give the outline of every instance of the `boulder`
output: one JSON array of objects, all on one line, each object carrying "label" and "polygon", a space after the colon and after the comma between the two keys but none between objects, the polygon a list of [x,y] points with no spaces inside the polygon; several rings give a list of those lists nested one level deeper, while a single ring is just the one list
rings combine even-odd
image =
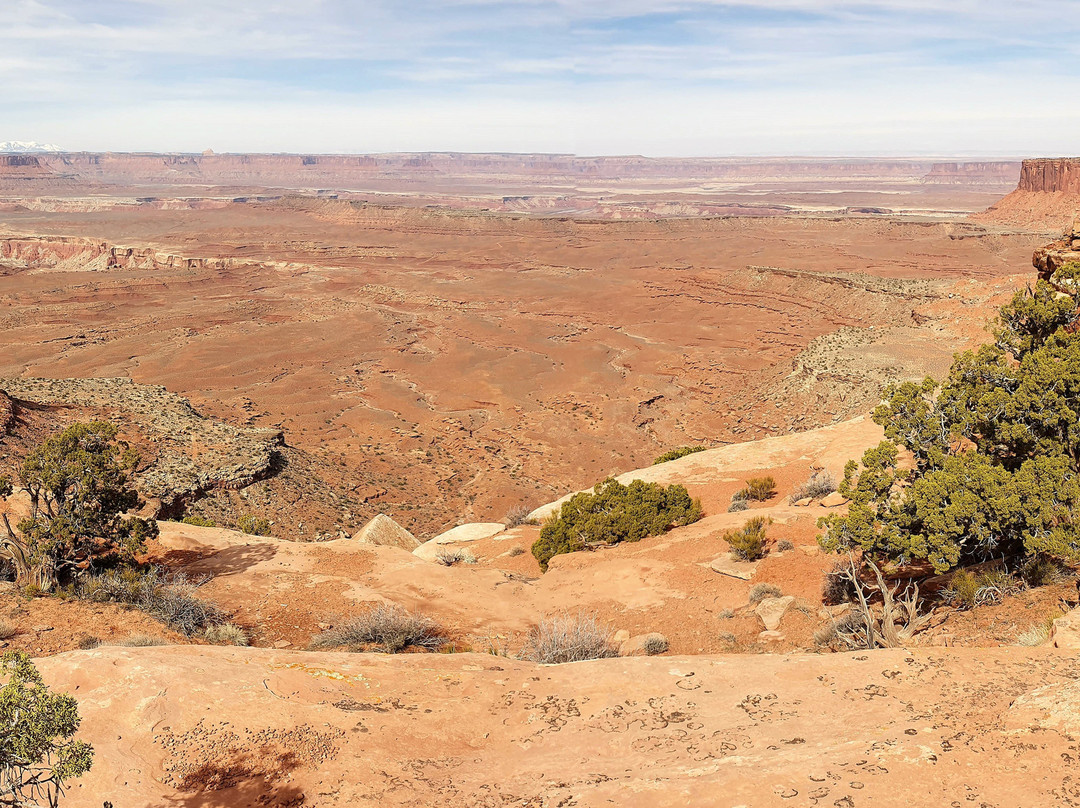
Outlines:
[{"label": "boulder", "polygon": [[708,566],[714,571],[727,576],[743,580],[748,580],[752,578],[757,568],[757,563],[745,561],[737,558],[731,553],[727,553],[713,560]]},{"label": "boulder", "polygon": [[795,597],[791,595],[786,596],[766,598],[759,602],[755,611],[762,620],[767,630],[772,631],[777,630],[785,613],[795,601]]},{"label": "boulder", "polygon": [[618,645],[620,645],[630,639],[630,632],[624,629],[616,631],[613,636],[613,642]]},{"label": "boulder", "polygon": [[652,632],[631,637],[620,644],[619,655],[624,657],[629,656],[654,655],[666,652],[669,646],[667,638],[659,633]]},{"label": "boulder", "polygon": [[502,532],[507,528],[501,523],[471,523],[457,526],[431,539],[428,543],[447,544],[476,541],[492,537]]},{"label": "boulder", "polygon": [[834,491],[823,498],[820,504],[824,507],[837,507],[845,504],[849,501],[838,492]]},{"label": "boulder", "polygon": [[1080,732],[1080,682],[1056,683],[1040,687],[1023,694],[1016,698],[1009,707],[1005,717],[1007,728],[1025,732],[1029,732],[1034,728],[1054,730],[1072,735]]},{"label": "boulder", "polygon": [[806,507],[813,503],[813,499],[810,497],[804,497],[794,502],[793,505],[797,507]]},{"label": "boulder", "polygon": [[1072,649],[1080,649],[1080,607],[1076,607],[1061,617],[1054,620],[1050,636],[1053,647]]},{"label": "boulder", "polygon": [[398,524],[391,518],[383,514],[379,514],[374,517],[352,537],[355,542],[366,544],[384,546],[397,547],[411,552],[420,546],[420,542],[407,530]]}]

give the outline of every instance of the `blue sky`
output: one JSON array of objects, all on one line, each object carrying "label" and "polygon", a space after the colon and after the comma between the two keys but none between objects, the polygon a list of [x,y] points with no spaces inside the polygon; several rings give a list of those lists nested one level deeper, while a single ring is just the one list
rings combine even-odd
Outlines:
[{"label": "blue sky", "polygon": [[572,152],[580,154],[715,155],[1046,155],[1080,153],[1080,21],[1076,0],[749,0],[303,0],[0,0],[0,139],[51,141],[69,149],[360,152],[427,150]]}]

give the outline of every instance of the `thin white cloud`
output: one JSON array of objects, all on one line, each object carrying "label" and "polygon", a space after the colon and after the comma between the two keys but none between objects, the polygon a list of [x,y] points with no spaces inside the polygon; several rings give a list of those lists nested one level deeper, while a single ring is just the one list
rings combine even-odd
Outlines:
[{"label": "thin white cloud", "polygon": [[70,148],[324,150],[358,151],[430,148],[668,153],[800,152],[1027,151],[1067,144],[1077,116],[1059,94],[1080,79],[1080,25],[1071,0],[746,0],[335,0],[4,0],[0,5],[0,138],[52,140]]}]

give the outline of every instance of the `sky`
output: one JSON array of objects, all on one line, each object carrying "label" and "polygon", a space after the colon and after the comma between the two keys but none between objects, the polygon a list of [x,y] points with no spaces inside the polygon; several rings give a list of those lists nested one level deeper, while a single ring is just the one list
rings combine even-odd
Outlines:
[{"label": "sky", "polygon": [[641,154],[652,156],[804,155],[813,156],[1056,156],[1080,154],[1080,15],[1073,0],[566,0],[0,0],[0,140],[37,140],[72,150],[362,153],[421,150]]}]

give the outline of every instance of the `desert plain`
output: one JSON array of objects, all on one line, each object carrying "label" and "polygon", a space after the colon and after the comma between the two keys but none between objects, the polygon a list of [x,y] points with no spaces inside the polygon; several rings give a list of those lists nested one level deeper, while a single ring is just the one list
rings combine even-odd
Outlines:
[{"label": "desert plain", "polygon": [[[822,578],[836,562],[817,546],[817,519],[843,503],[794,503],[787,494],[819,469],[835,475],[882,436],[868,415],[888,383],[947,373],[953,354],[981,344],[997,307],[1037,277],[1031,255],[1070,229],[1080,196],[1077,161],[660,160],[532,155],[56,155],[0,157],[0,471],[10,472],[40,439],[77,420],[110,419],[143,455],[137,482],[161,530],[144,560],[200,581],[199,592],[244,630],[250,647],[213,647],[121,605],[0,592],[0,611],[18,627],[5,646],[32,654],[52,687],[75,695],[97,757],[90,773],[72,783],[65,805],[370,805],[1058,806],[1080,804],[1075,649],[1018,645],[1020,634],[1077,604],[1072,582],[1025,591],[986,609],[940,615],[905,648],[837,653],[814,639],[837,615],[822,599]],[[544,574],[529,550],[560,499],[610,476],[684,485],[705,511],[702,520],[634,543],[556,557]],[[377,603],[430,615],[452,636],[451,653],[362,654],[308,649],[313,637]],[[552,666],[517,658],[540,619],[587,610],[619,637],[624,656]],[[778,492],[752,511],[772,520],[770,552],[756,564],[731,563],[723,536],[748,518],[727,506],[750,476],[773,476]],[[380,514],[413,535],[416,546],[358,539]],[[654,467],[653,458],[679,445],[705,450]],[[663,634],[666,652],[636,656],[649,634]],[[244,516],[267,520],[265,537],[238,530]],[[763,583],[778,591],[764,610],[752,590]],[[122,640],[138,633],[166,644],[129,648]],[[469,554],[472,563],[439,563],[449,549]]]}]

